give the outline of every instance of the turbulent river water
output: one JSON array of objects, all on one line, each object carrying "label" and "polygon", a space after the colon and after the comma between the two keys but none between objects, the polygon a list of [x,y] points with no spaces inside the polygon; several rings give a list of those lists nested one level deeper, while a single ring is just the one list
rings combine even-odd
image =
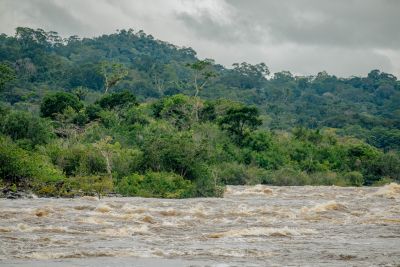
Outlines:
[{"label": "turbulent river water", "polygon": [[313,187],[229,186],[223,198],[205,198],[176,200],[133,198],[105,198],[100,200],[90,197],[71,199],[24,199],[14,200],[0,199],[0,266],[201,266],[400,266],[400,185],[392,184],[383,187],[344,188],[340,187]]}]

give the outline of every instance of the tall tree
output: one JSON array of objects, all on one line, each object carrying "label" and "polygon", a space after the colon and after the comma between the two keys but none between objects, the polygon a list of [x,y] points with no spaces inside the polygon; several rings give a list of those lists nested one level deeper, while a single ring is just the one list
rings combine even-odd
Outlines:
[{"label": "tall tree", "polygon": [[104,93],[108,93],[109,90],[113,87],[117,85],[121,80],[127,76],[128,72],[128,70],[123,64],[117,63],[106,62],[102,62],[100,65],[100,73],[103,75],[104,79]]},{"label": "tall tree", "polygon": [[216,73],[212,70],[212,61],[207,59],[203,60],[199,60],[191,64],[187,64],[187,66],[191,68],[194,72],[193,79],[193,83],[195,91],[194,97],[198,100],[196,101],[195,112],[195,116],[197,122],[199,119],[199,115],[200,101],[198,97],[198,96],[200,92],[206,85],[210,80],[212,78],[216,77]]},{"label": "tall tree", "polygon": [[224,116],[220,119],[219,123],[220,127],[230,133],[233,138],[237,144],[242,144],[246,136],[252,131],[263,123],[259,117],[259,112],[256,107],[246,106],[241,107],[233,107],[228,110]]}]

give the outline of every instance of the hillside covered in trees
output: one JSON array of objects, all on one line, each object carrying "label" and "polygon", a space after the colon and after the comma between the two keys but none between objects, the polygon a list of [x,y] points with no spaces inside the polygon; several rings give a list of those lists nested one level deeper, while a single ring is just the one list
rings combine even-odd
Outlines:
[{"label": "hillside covered in trees", "polygon": [[230,69],[217,64],[211,59],[199,60],[192,48],[181,48],[156,39],[150,35],[130,29],[94,38],[80,38],[75,35],[63,40],[57,33],[20,27],[14,36],[0,35],[0,170],[1,186],[14,189],[30,188],[39,195],[51,196],[117,192],[124,195],[167,197],[221,196],[224,184],[253,184],[260,183],[282,185],[368,185],[400,180],[400,82],[391,74],[373,70],[365,77],[338,78],[323,71],[314,76],[294,76],[288,70],[272,74],[266,64],[236,63]]}]

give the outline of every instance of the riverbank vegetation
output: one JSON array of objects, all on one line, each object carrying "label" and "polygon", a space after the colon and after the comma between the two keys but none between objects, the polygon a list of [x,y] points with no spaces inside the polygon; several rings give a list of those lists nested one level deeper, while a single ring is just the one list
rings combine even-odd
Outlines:
[{"label": "riverbank vegetation", "polygon": [[0,170],[1,186],[14,190],[28,189],[41,196],[73,196],[77,195],[117,193],[127,196],[161,197],[170,198],[222,196],[225,184],[324,185],[357,186],[379,184],[400,180],[400,84],[395,76],[374,70],[365,77],[338,78],[323,72],[315,76],[299,77],[284,71],[271,75],[266,64],[235,64],[230,70],[209,60],[198,60],[194,51],[189,48],[180,48],[158,40],[139,31],[128,30],[91,39],[80,39],[74,36],[64,40],[53,32],[18,27],[15,37],[0,35],[0,98]]}]

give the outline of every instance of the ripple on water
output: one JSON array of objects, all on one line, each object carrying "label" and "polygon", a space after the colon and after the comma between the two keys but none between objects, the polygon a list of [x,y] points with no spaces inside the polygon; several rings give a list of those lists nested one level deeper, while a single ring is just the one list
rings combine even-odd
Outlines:
[{"label": "ripple on water", "polygon": [[35,215],[38,217],[46,217],[53,211],[49,208],[40,208],[35,211]]},{"label": "ripple on water", "polygon": [[103,213],[107,213],[112,211],[113,210],[112,207],[109,206],[109,205],[103,203],[99,204],[96,208],[95,211]]},{"label": "ripple on water", "polygon": [[261,196],[268,196],[272,195],[274,191],[270,188],[264,185],[257,185],[245,188],[228,186],[225,192],[225,196],[230,196],[228,195],[237,196],[252,196],[256,195]]},{"label": "ripple on water", "polygon": [[128,237],[134,235],[144,235],[151,234],[147,225],[141,224],[143,225],[135,226],[122,227],[118,228],[117,227],[113,228],[108,228],[100,230],[99,233],[101,235],[113,237]]},{"label": "ripple on water", "polygon": [[283,237],[293,236],[306,235],[315,234],[319,233],[316,230],[303,228],[293,228],[285,227],[281,228],[267,227],[254,227],[250,228],[234,229],[222,232],[207,234],[206,237],[211,238],[221,238],[225,237],[229,238],[236,237],[262,236]]},{"label": "ripple on water", "polygon": [[303,212],[313,212],[318,213],[332,211],[348,211],[348,209],[346,205],[342,203],[337,203],[337,202],[333,200],[324,203],[318,204],[310,208],[306,207],[304,207],[300,210]]}]

